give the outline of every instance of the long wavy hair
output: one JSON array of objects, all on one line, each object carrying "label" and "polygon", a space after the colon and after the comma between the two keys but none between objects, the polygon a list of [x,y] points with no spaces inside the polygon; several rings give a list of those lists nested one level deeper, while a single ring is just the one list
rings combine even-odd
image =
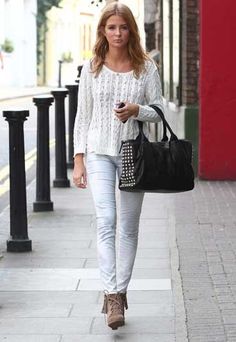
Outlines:
[{"label": "long wavy hair", "polygon": [[134,17],[130,9],[125,5],[121,3],[116,2],[112,2],[107,5],[104,9],[98,23],[96,41],[93,49],[93,53],[94,57],[92,61],[92,71],[97,77],[101,70],[104,63],[106,55],[109,49],[108,41],[104,35],[104,29],[107,21],[110,17],[114,15],[118,15],[122,17],[125,21],[128,27],[129,31],[129,40],[127,45],[129,58],[130,58],[135,77],[139,77],[141,73],[145,68],[145,61],[149,59],[147,55],[143,49],[140,42],[140,37],[138,27]]}]

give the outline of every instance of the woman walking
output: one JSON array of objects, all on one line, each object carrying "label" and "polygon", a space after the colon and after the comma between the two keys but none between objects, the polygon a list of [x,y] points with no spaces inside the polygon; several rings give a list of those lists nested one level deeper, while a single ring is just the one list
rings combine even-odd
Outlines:
[{"label": "woman walking", "polygon": [[124,309],[128,308],[126,294],[131,277],[137,249],[140,214],[143,200],[143,193],[119,192],[120,205],[119,210],[119,240],[116,248],[116,224],[117,218],[116,195],[116,177],[121,175],[121,157],[119,151],[122,140],[135,139],[139,132],[138,119],[144,123],[144,132],[148,135],[148,122],[160,122],[159,114],[147,104],[155,104],[163,111],[163,105],[159,75],[156,65],[146,54],[141,46],[138,28],[131,10],[126,5],[116,2],[112,2],[105,7],[97,27],[97,37],[94,48],[94,57],[89,61],[85,62],[81,73],[77,112],[74,129],[74,164],[73,181],[78,188],[86,188],[88,179],[95,205],[97,225],[97,239],[98,259],[101,277],[104,289],[104,303],[102,311],[107,314],[107,323],[113,330],[125,324]]}]

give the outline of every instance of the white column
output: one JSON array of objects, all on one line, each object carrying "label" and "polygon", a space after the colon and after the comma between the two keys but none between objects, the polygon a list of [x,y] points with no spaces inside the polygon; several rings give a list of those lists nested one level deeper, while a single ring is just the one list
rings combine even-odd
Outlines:
[{"label": "white column", "polygon": [[[0,32],[3,32],[3,40],[6,38],[12,41],[15,50],[9,54],[4,54],[4,70],[1,75],[0,82],[1,85],[19,87],[36,85],[36,20],[35,16],[36,12],[36,0],[8,0],[7,2],[0,0]],[[2,39],[0,35],[0,43]],[[4,20],[1,20],[2,16]]]},{"label": "white column", "polygon": [[23,58],[22,62],[23,64],[23,70],[27,70],[27,73],[24,72],[22,76],[22,81],[24,86],[35,86],[37,82],[37,59],[36,46],[37,42],[36,21],[36,17],[37,7],[36,0],[24,0],[24,28],[22,44],[23,54],[22,52]]},{"label": "white column", "polygon": [[23,17],[24,9],[24,0],[9,0],[9,6],[6,7],[7,11],[6,16],[7,20],[5,21],[5,25],[6,29],[5,32],[6,38],[8,38],[12,41],[14,46],[14,50],[9,57],[9,62],[6,66],[7,71],[10,79],[7,79],[8,85],[15,86],[23,86],[23,73],[27,71],[23,69],[23,53],[22,49],[23,35],[24,30],[23,29],[23,25],[24,15]]},{"label": "white column", "polygon": [[5,32],[4,25],[4,12],[5,8],[4,4],[4,0],[0,0],[0,44],[2,44],[4,40],[4,30]]}]

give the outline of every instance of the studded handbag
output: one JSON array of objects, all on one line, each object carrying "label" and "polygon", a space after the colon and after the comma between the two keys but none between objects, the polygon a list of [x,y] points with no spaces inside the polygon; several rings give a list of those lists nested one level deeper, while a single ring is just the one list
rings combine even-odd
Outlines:
[{"label": "studded handbag", "polygon": [[[143,131],[142,122],[138,121],[139,127],[139,133],[136,139],[132,139],[123,141],[121,146],[122,152],[122,172],[119,181],[119,189],[123,191],[136,192],[158,192],[162,193],[169,192],[179,192],[192,190],[194,187],[194,172],[192,166],[192,145],[190,141],[183,139],[178,139],[167,122],[161,110],[154,105],[149,105],[158,112],[162,120],[163,126],[163,139],[159,142],[150,142],[145,135]],[[167,130],[170,134],[170,137],[167,136]]]}]

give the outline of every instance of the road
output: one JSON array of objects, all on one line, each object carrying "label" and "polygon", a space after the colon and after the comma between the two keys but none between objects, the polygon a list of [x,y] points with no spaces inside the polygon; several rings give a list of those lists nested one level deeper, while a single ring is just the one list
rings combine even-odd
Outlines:
[{"label": "road", "polygon": [[[3,117],[2,112],[5,110],[17,109],[20,110],[29,110],[30,114],[24,125],[25,152],[26,166],[26,181],[28,185],[35,177],[36,175],[35,169],[36,157],[37,131],[37,110],[36,106],[32,103],[32,97],[25,97],[22,98],[4,101],[0,101],[0,110],[1,114],[0,117],[0,213],[9,203],[9,134],[9,130],[8,123]],[[50,139],[53,140],[55,135],[54,132],[55,121],[54,120],[54,104],[50,108]],[[51,158],[54,154],[54,150],[55,149],[51,148]]]}]

